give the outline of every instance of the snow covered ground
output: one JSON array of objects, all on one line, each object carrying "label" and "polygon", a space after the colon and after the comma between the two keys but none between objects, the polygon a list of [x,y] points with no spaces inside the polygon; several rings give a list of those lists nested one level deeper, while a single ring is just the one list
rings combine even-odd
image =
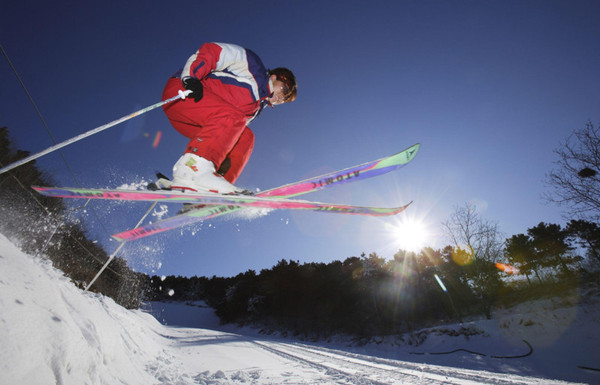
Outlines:
[{"label": "snow covered ground", "polygon": [[600,372],[579,367],[599,368],[600,364],[600,310],[597,303],[584,303],[578,295],[557,301],[543,301],[496,313],[494,320],[430,329],[408,336],[385,337],[364,344],[341,336],[318,343],[272,335],[266,338],[253,330],[220,325],[212,310],[199,304],[151,303],[146,310],[126,310],[107,298],[79,290],[47,261],[27,256],[0,234],[0,384],[277,384],[527,384],[600,383]]}]

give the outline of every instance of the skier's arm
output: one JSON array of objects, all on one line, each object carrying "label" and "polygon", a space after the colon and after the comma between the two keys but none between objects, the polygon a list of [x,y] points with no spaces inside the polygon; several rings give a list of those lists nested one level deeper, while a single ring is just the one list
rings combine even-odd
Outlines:
[{"label": "skier's arm", "polygon": [[246,56],[244,48],[233,44],[213,43],[206,43],[201,46],[199,50],[188,59],[182,72],[181,78],[184,79],[191,77],[201,80],[213,71],[221,71],[236,63],[242,62],[246,62]]}]

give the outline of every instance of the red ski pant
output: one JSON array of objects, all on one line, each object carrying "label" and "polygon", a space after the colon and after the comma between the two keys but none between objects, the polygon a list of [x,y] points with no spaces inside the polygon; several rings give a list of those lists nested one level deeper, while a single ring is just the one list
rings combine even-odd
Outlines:
[{"label": "red ski pant", "polygon": [[[213,162],[217,171],[223,175],[230,183],[234,183],[239,176],[250,157],[254,146],[254,134],[246,125],[247,119],[244,114],[209,89],[204,88],[203,98],[199,102],[195,102],[192,97],[166,104],[163,108],[170,122],[176,130],[191,140],[183,153],[192,153],[204,158]],[[179,90],[184,90],[180,78],[170,78],[165,87],[162,96],[163,100],[176,96]]]}]

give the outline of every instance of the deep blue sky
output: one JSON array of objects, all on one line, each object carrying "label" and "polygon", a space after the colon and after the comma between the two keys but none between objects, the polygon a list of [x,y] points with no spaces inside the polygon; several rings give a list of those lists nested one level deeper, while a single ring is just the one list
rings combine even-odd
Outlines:
[{"label": "deep blue sky", "polygon": [[[236,43],[256,51],[268,67],[287,66],[296,73],[299,84],[298,101],[266,112],[250,126],[257,136],[254,153],[238,184],[246,188],[268,188],[386,156],[420,141],[422,149],[411,165],[394,174],[313,194],[306,198],[350,204],[393,206],[415,200],[405,215],[384,220],[326,214],[277,211],[251,221],[238,218],[218,220],[134,242],[124,249],[125,256],[136,269],[149,273],[191,275],[234,275],[245,270],[268,268],[281,259],[324,262],[374,252],[390,259],[400,246],[385,225],[414,218],[424,221],[433,235],[432,246],[444,246],[435,234],[455,208],[474,201],[483,217],[496,222],[507,235],[522,233],[541,221],[564,224],[560,209],[542,201],[544,176],[553,168],[554,150],[573,130],[583,128],[588,120],[598,123],[600,94],[600,1],[587,1],[248,1],[208,2],[196,1],[43,1],[3,2],[0,6],[0,41],[33,97],[58,142],[159,101],[164,83],[202,43],[212,41]],[[168,173],[188,141],[171,128],[163,112],[156,110],[62,150],[81,185],[88,187],[112,187],[152,178],[155,169]],[[35,153],[53,144],[6,61],[3,57],[0,61],[0,125],[9,127],[19,147]],[[145,203],[95,203],[91,204],[110,234],[132,227],[149,205]],[[76,185],[57,153],[37,161],[63,185]],[[110,253],[116,247],[88,210],[80,216]],[[164,134],[159,146],[152,149],[152,139],[159,129]],[[171,204],[170,215],[180,208]]]}]

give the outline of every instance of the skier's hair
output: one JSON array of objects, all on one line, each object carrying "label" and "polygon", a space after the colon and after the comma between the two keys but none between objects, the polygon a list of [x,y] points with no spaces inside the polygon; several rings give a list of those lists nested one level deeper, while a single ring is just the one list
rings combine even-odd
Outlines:
[{"label": "skier's hair", "polygon": [[295,100],[297,93],[297,86],[296,79],[293,73],[287,68],[280,67],[268,71],[269,76],[275,75],[279,81],[283,82],[288,90],[284,97],[284,103],[291,102]]}]

